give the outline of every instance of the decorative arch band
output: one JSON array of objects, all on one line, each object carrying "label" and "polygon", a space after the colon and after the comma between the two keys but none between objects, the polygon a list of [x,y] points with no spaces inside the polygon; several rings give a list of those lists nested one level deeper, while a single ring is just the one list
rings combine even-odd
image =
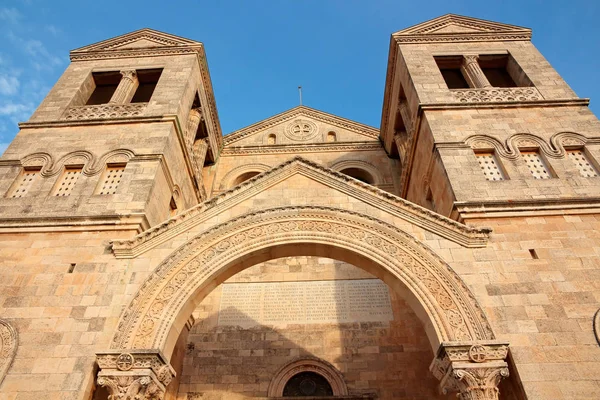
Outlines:
[{"label": "decorative arch band", "polygon": [[116,149],[105,153],[99,157],[88,151],[82,150],[68,153],[55,161],[53,157],[49,154],[44,152],[33,153],[24,157],[21,161],[23,166],[41,166],[41,176],[48,177],[55,175],[61,171],[65,165],[83,165],[82,173],[87,176],[92,176],[96,175],[102,171],[107,163],[125,163],[135,156],[133,151],[126,149]]},{"label": "decorative arch band", "polygon": [[288,246],[294,250],[304,243],[311,249],[321,246],[340,255],[348,255],[347,260],[367,260],[379,276],[393,285],[399,283],[424,324],[434,350],[443,341],[494,339],[493,333],[483,311],[463,281],[446,263],[428,248],[403,231],[378,219],[354,212],[328,207],[299,206],[276,208],[250,213],[216,226],[196,236],[169,255],[150,275],[123,313],[111,345],[115,349],[131,349],[158,348],[169,354],[181,324],[194,301],[195,297],[225,280],[241,262],[258,254],[267,254],[270,249]]},{"label": "decorative arch band", "polygon": [[565,148],[574,147],[579,147],[589,143],[597,144],[600,143],[600,138],[589,138],[580,134],[572,132],[560,132],[551,136],[549,142],[537,135],[526,133],[520,133],[512,135],[502,142],[494,137],[487,135],[474,135],[466,138],[464,142],[474,149],[494,150],[500,156],[507,159],[515,159],[519,157],[519,149],[526,148],[535,148],[548,157],[553,158],[563,158],[566,154]]}]

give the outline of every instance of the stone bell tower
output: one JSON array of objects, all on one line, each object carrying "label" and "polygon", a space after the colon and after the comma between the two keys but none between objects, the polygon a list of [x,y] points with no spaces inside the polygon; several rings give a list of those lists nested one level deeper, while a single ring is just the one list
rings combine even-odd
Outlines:
[{"label": "stone bell tower", "polygon": [[217,159],[222,143],[220,127],[208,69],[202,43],[148,29],[141,30],[71,51],[71,64],[30,119],[20,125],[21,129],[0,160],[2,223],[7,226],[15,223],[21,228],[32,226],[85,226],[89,229],[123,229],[139,232],[166,219],[171,215],[205,200],[204,167]]},{"label": "stone bell tower", "polygon": [[579,98],[531,43],[531,29],[454,15],[446,15],[394,33],[391,38],[381,129],[382,140],[389,155],[400,158],[402,166],[402,197],[447,216],[464,221],[471,218],[512,215],[533,210],[577,209],[596,207],[600,191],[597,181],[600,152],[600,124],[588,108],[588,99]]}]

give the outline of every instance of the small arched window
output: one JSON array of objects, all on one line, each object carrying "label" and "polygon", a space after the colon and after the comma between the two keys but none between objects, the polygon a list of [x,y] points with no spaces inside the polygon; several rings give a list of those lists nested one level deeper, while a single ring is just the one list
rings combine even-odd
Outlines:
[{"label": "small arched window", "polygon": [[297,374],[290,378],[285,385],[283,392],[283,397],[324,397],[333,396],[333,390],[328,380],[321,375],[317,373],[309,371],[305,371]]},{"label": "small arched window", "polygon": [[326,139],[327,142],[336,142],[337,140],[336,133],[332,131],[328,132]]},{"label": "small arched window", "polygon": [[261,173],[258,171],[250,171],[244,173],[240,175],[233,181],[233,185],[231,186],[236,186],[245,181],[248,180],[257,175]]},{"label": "small arched window", "polygon": [[342,173],[368,184],[372,184],[374,183],[374,179],[372,175],[364,169],[353,167],[349,168],[347,168],[340,171]]},{"label": "small arched window", "polygon": [[276,135],[274,134],[269,134],[267,138],[267,143],[268,145],[272,145],[276,144]]}]

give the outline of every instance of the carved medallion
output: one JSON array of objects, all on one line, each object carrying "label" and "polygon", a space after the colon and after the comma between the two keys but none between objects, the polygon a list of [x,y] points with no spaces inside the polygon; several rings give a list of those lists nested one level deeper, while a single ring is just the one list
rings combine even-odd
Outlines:
[{"label": "carved medallion", "polygon": [[311,121],[300,119],[296,119],[286,127],[285,132],[286,136],[291,139],[297,141],[305,141],[314,138],[318,133],[318,129],[315,123]]},{"label": "carved medallion", "polygon": [[472,345],[469,350],[469,357],[473,362],[480,363],[486,361],[487,357],[487,351],[484,345]]},{"label": "carved medallion", "polygon": [[116,363],[117,367],[118,370],[123,371],[128,371],[132,369],[134,362],[134,358],[131,354],[127,353],[123,353],[118,356]]}]

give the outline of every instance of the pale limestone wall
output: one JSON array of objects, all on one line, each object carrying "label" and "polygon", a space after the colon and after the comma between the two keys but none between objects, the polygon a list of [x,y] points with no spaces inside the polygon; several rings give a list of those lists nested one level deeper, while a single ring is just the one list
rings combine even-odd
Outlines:
[{"label": "pale limestone wall", "polygon": [[[237,396],[266,397],[268,385],[280,367],[300,357],[317,357],[330,363],[342,372],[351,395],[377,394],[379,399],[419,398],[426,399],[451,398],[437,394],[435,378],[428,376],[429,360],[434,357],[419,320],[401,298],[391,293],[394,320],[388,323],[376,322],[274,326],[258,326],[244,329],[239,327],[217,325],[222,284],[202,301],[194,313],[196,323],[189,336],[178,398],[185,399],[185,393],[199,395],[201,399],[227,399]],[[329,259],[312,257],[289,257],[255,265],[232,277],[225,282],[282,282],[351,279],[373,279],[372,275],[349,264]]]},{"label": "pale limestone wall", "polygon": [[[3,160],[22,160],[33,153],[44,152],[50,154],[54,162],[69,154],[84,150],[93,154],[95,160],[86,162],[88,166],[95,162],[99,171],[93,176],[80,175],[73,191],[69,197],[52,196],[53,188],[62,175],[63,168],[57,169],[57,174],[47,177],[39,176],[25,198],[10,198],[11,190],[21,171],[20,167],[5,164],[0,182],[0,206],[5,210],[4,217],[64,217],[138,214],[145,213],[151,226],[169,217],[169,202],[173,184],[179,185],[182,196],[180,210],[197,204],[188,172],[185,167],[183,156],[173,124],[169,123],[138,124],[134,130],[129,125],[100,125],[64,128],[26,129],[20,132],[4,154]],[[102,155],[118,149],[128,149],[136,155],[128,161],[116,195],[97,195],[97,188],[106,168],[100,161]],[[167,185],[164,171],[168,171],[172,183]],[[162,153],[164,168],[159,160]]]}]

